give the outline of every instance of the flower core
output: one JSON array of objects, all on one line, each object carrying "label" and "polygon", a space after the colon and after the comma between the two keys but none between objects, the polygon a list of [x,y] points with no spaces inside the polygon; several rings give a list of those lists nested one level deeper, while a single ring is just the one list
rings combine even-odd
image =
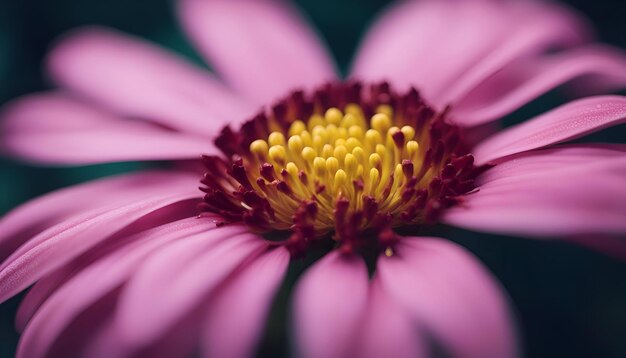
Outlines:
[{"label": "flower core", "polygon": [[329,84],[318,89],[308,96],[302,91],[296,91],[272,107],[244,123],[238,132],[226,126],[215,142],[226,157],[204,156],[204,163],[208,170],[202,180],[205,195],[202,211],[217,212],[228,221],[242,221],[259,232],[285,231],[290,233],[289,238],[281,242],[289,247],[293,254],[300,254],[310,245],[330,237],[344,250],[356,250],[374,247],[390,255],[395,238],[392,228],[433,223],[444,209],[459,202],[460,196],[474,189],[474,177],[478,171],[462,140],[460,129],[446,120],[447,111],[437,112],[425,103],[414,88],[402,95],[397,94],[385,83],[365,87],[359,83]]}]

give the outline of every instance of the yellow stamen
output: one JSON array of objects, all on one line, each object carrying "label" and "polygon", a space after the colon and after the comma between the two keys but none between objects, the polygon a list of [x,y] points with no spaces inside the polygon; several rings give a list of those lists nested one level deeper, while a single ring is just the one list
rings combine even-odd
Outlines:
[{"label": "yellow stamen", "polygon": [[[273,131],[267,138],[257,139],[250,144],[250,152],[257,160],[257,165],[267,162],[273,165],[276,177],[285,181],[290,185],[289,190],[277,191],[274,186],[278,181],[267,183],[263,190],[267,193],[267,199],[279,215],[288,221],[299,202],[311,200],[313,196],[319,208],[318,217],[315,224],[317,230],[333,230],[335,203],[341,198],[349,200],[351,210],[361,210],[364,196],[371,196],[382,210],[392,210],[406,204],[401,203],[402,187],[408,180],[402,163],[407,160],[412,162],[414,173],[420,168],[420,147],[418,141],[422,137],[412,126],[395,124],[393,109],[387,105],[379,106],[370,119],[366,120],[361,107],[351,103],[344,108],[345,112],[338,108],[330,108],[322,114],[314,114],[306,122],[297,120],[289,126],[287,139],[281,132]],[[385,254],[392,255],[391,248],[386,248]],[[399,131],[403,135],[401,139],[396,138]]]}]

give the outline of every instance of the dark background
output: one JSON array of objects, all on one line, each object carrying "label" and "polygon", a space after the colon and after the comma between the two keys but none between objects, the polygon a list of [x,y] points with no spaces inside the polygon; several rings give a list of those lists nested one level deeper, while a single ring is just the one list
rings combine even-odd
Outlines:
[{"label": "dark background", "polygon": [[[567,243],[492,236],[449,229],[447,235],[476,254],[500,280],[509,292],[516,308],[526,357],[626,357],[626,264]],[[51,87],[41,71],[41,61],[54,38],[68,30],[84,24],[102,24],[144,37],[180,52],[197,62],[199,58],[185,41],[174,19],[171,0],[0,0],[0,105],[17,96]],[[128,163],[85,167],[48,169],[31,167],[6,159],[0,159],[0,215],[24,201],[55,189],[105,175],[139,169],[146,164]],[[347,68],[359,39],[376,13],[391,1],[383,0],[298,0],[325,38],[343,70]],[[626,0],[570,0],[570,4],[588,16],[596,27],[600,40],[626,49]],[[18,337],[12,324],[19,298],[0,305],[0,358],[13,356]],[[556,92],[510,116],[506,123],[513,123],[554,105],[563,98]],[[593,140],[623,142],[626,135],[623,127],[594,135]]]}]

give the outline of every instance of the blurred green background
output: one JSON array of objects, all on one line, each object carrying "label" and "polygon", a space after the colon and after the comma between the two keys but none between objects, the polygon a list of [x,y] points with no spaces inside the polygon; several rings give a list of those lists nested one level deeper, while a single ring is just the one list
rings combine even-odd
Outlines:
[{"label": "blurred green background", "polygon": [[[501,281],[511,296],[517,312],[526,357],[626,357],[626,265],[603,255],[566,243],[551,241],[538,241],[479,234],[447,228],[446,235],[475,253]],[[0,105],[19,95],[52,87],[41,70],[42,59],[54,38],[68,30],[85,24],[102,24],[144,37],[180,52],[198,63],[200,58],[186,42],[175,21],[170,0],[18,0],[0,0]],[[28,199],[55,189],[98,177],[143,168],[146,164],[127,163],[76,168],[35,168],[7,159],[0,159],[0,215]],[[298,4],[305,10],[325,38],[343,70],[347,68],[359,39],[378,11],[391,2],[384,0],[297,0]],[[568,2],[587,15],[595,25],[602,41],[626,48],[626,24],[623,20],[626,9],[626,2],[622,0],[574,0]],[[12,357],[19,338],[12,325],[19,298],[0,305],[0,357]],[[508,117],[506,123],[514,123],[554,105],[563,98],[556,92]],[[593,136],[593,140],[623,142],[626,137],[623,126],[616,130],[606,131]]]}]

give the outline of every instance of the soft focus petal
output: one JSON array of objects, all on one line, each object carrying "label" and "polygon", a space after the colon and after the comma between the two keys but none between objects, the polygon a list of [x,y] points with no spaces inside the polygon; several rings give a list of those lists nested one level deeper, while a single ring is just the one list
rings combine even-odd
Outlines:
[{"label": "soft focus petal", "polygon": [[549,158],[550,154],[543,151],[533,152],[517,156],[495,167],[479,179],[479,191],[464,198],[463,205],[450,209],[442,219],[446,223],[474,230],[524,236],[548,237],[614,235],[619,236],[626,233],[626,156],[623,148],[612,154],[602,154],[602,150],[588,151],[588,154],[571,154],[570,158],[556,152],[554,161]]},{"label": "soft focus petal", "polygon": [[481,164],[496,160],[506,156],[530,150],[573,139],[598,130],[622,123],[626,120],[626,97],[616,96],[597,96],[571,102],[544,114],[491,136],[477,146],[472,152],[477,162]]},{"label": "soft focus petal", "polygon": [[510,113],[550,90],[571,80],[582,77],[600,87],[603,82],[605,87],[613,88],[626,85],[626,56],[617,50],[606,47],[594,46],[534,59],[525,59],[507,67],[484,82],[461,100],[455,103],[454,110],[455,119],[462,125],[472,126],[481,124],[501,117]]},{"label": "soft focus petal", "polygon": [[336,78],[330,58],[318,39],[295,10],[286,1],[274,0],[179,0],[181,21],[184,28],[204,56],[233,87],[258,104],[266,105],[298,87],[308,88]]},{"label": "soft focus petal", "polygon": [[371,282],[370,287],[368,304],[358,337],[354,344],[354,352],[351,356],[363,358],[371,358],[388,357],[403,358],[428,357],[427,342],[423,341],[424,336],[415,320],[397,304],[390,299],[377,278]]},{"label": "soft focus petal", "polygon": [[147,215],[167,206],[180,202],[186,202],[190,205],[195,205],[198,194],[190,182],[183,180],[184,187],[176,187],[182,183],[173,182],[161,193],[155,193],[141,199],[122,205],[113,205],[91,210],[75,216],[44,231],[20,247],[0,265],[0,302],[5,300],[27,287],[38,279],[51,272],[105,239],[111,235]]},{"label": "soft focus petal", "polygon": [[476,85],[516,58],[531,55],[552,47],[574,44],[587,37],[584,24],[567,10],[536,2],[457,1],[407,1],[386,12],[369,32],[357,56],[352,75],[357,78],[369,80],[389,80],[401,89],[410,85],[417,86],[430,102],[439,106],[446,105],[452,98]]},{"label": "soft focus petal", "polygon": [[[518,26],[515,30],[507,33],[502,42],[478,61],[469,69],[465,71],[448,86],[440,90],[437,100],[443,103],[453,103],[468,93],[483,81],[499,71],[509,64],[518,59],[523,58],[558,47],[578,44],[587,39],[587,31],[582,19],[578,18],[566,8],[551,5],[547,2],[531,1],[521,2],[501,2],[510,7],[509,13],[510,21]],[[512,27],[510,23],[502,23],[502,30]]]},{"label": "soft focus petal", "polygon": [[161,129],[145,123],[124,120],[98,110],[91,106],[61,94],[40,94],[21,99],[9,106],[2,115],[1,122],[0,149],[13,155],[37,162],[49,164],[65,164],[78,165],[120,161],[197,159],[203,154],[209,154],[217,152],[208,139],[197,136],[187,135]]},{"label": "soft focus petal", "polygon": [[[157,249],[176,241],[197,235],[203,235],[215,229],[215,224],[208,220],[202,220],[195,218],[191,218],[164,225],[137,235],[133,243],[110,255],[89,264],[51,295],[44,303],[28,325],[20,342],[18,357],[45,357],[51,347],[62,335],[65,328],[84,311],[99,300],[126,282],[149,255]],[[18,323],[21,327],[33,313],[32,308],[24,308],[30,304],[31,291],[20,307],[20,312],[28,311],[29,315],[18,316]]]},{"label": "soft focus petal", "polygon": [[63,86],[95,100],[121,114],[158,122],[166,126],[193,133],[214,134],[226,123],[243,119],[254,110],[232,94],[206,71],[195,67],[174,55],[164,50],[135,38],[102,28],[89,28],[76,31],[63,40],[51,53],[48,63],[49,70],[56,81]]},{"label": "soft focus petal", "polygon": [[171,185],[188,184],[193,185],[194,177],[186,174],[157,171],[146,171],[101,179],[59,190],[33,200],[18,207],[0,219],[0,259],[4,259],[20,245],[45,229],[55,225],[67,219],[71,216],[98,208],[114,206],[123,206],[143,198],[166,191]]},{"label": "soft focus petal", "polygon": [[206,325],[203,330],[202,348],[206,357],[239,357],[243,358],[254,356],[256,346],[266,325],[266,320],[275,294],[286,272],[290,259],[288,251],[283,248],[278,248],[255,259],[233,278],[217,293],[217,297],[208,303],[208,309],[206,317]]},{"label": "soft focus petal", "polygon": [[[192,210],[185,211],[181,205],[174,205],[160,210],[143,218],[142,221],[146,220],[151,223],[146,227],[142,227],[136,223],[131,226],[133,230],[124,230],[109,238],[104,245],[100,245],[97,249],[89,251],[72,260],[67,264],[42,278],[31,287],[21,303],[16,316],[16,327],[21,332],[33,315],[52,293],[88,266],[97,260],[110,254],[117,255],[117,251],[125,251],[132,250],[143,242],[145,237],[153,238],[152,230],[156,233],[168,231],[171,226],[172,230],[180,229],[181,235],[185,233],[188,227],[195,227],[202,228],[203,231],[213,229],[218,221],[223,220],[220,216],[210,217],[204,217],[196,223],[197,213]],[[172,217],[165,220],[160,220],[157,215],[164,214],[166,218],[169,210],[175,210],[180,213],[180,218]]]},{"label": "soft focus petal", "polygon": [[368,277],[366,265],[361,258],[343,255],[335,250],[323,258],[307,271],[298,284],[294,293],[294,326],[292,330],[295,340],[297,356],[309,358],[330,358],[345,357],[352,348],[353,341],[367,305],[368,287]]},{"label": "soft focus petal", "polygon": [[438,341],[440,346],[453,357],[513,357],[518,354],[514,327],[504,293],[488,272],[470,255],[458,246],[446,240],[434,238],[416,237],[402,240],[397,248],[396,255],[391,257],[381,256],[378,261],[376,276],[380,279],[383,289],[393,301],[402,306],[408,314]]},{"label": "soft focus petal", "polygon": [[219,230],[175,243],[152,255],[130,281],[121,296],[114,329],[116,335],[114,340],[121,349],[134,349],[146,347],[166,335],[175,324],[211,294],[230,274],[253,254],[266,246],[264,240],[253,234],[246,232],[248,228],[241,226],[226,226]]}]

